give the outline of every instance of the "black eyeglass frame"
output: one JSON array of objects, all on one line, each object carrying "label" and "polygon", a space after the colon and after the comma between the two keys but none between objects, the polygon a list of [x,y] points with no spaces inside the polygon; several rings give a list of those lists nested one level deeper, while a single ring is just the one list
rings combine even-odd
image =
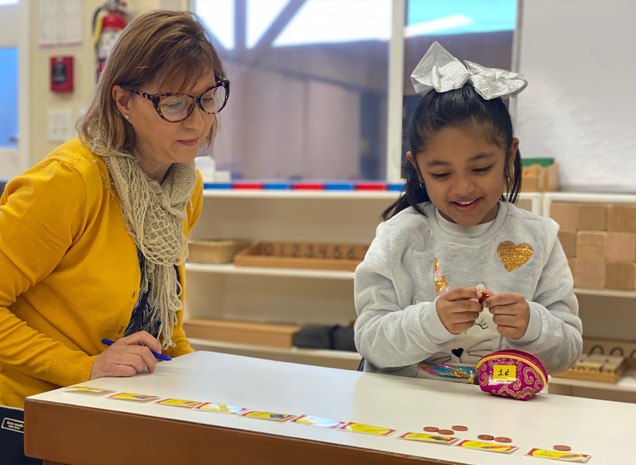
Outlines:
[{"label": "black eyeglass frame", "polygon": [[[189,117],[197,104],[207,114],[217,114],[226,106],[230,92],[230,81],[226,79],[218,81],[214,84],[205,90],[198,96],[182,93],[168,93],[152,94],[144,92],[136,88],[129,87],[129,90],[138,95],[149,100],[153,103],[155,109],[159,116],[164,120],[171,123],[177,123],[183,121]],[[188,110],[187,115],[183,118],[175,121],[169,120],[163,115],[159,106],[161,99],[165,97],[176,96],[184,95],[194,99]],[[224,102],[218,110],[211,112],[206,111],[201,102],[202,97],[207,93],[218,87],[223,87],[225,90],[225,95]]]}]

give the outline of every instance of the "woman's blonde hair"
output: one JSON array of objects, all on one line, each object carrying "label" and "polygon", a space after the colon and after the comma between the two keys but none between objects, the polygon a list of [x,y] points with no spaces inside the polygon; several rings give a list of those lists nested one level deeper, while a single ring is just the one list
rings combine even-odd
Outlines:
[{"label": "woman's blonde hair", "polygon": [[[100,138],[106,149],[124,150],[131,151],[135,146],[135,133],[132,126],[125,122],[115,103],[111,93],[113,85],[119,85],[125,88],[139,87],[150,82],[156,82],[160,88],[165,84],[171,87],[164,92],[178,92],[195,82],[213,72],[215,81],[226,78],[219,58],[207,33],[194,14],[189,12],[160,10],[145,14],[132,21],[124,30],[113,48],[97,85],[93,99],[85,115],[78,123],[78,133],[84,142],[91,145],[96,136]],[[209,144],[213,139],[217,124],[216,118],[207,138]]]}]

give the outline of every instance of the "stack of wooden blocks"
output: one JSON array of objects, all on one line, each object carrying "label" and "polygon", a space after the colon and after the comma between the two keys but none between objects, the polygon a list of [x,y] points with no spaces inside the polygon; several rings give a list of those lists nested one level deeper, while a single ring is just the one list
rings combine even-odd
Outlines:
[{"label": "stack of wooden blocks", "polygon": [[551,202],[550,207],[550,216],[560,225],[559,238],[569,262],[574,278],[575,287],[584,288],[631,290],[636,289],[636,204],[607,204],[560,202]]}]

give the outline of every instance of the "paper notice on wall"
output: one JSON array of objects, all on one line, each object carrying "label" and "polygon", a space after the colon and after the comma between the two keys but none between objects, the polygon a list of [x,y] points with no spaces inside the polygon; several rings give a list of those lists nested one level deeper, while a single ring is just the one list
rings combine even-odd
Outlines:
[{"label": "paper notice on wall", "polygon": [[39,35],[38,44],[40,48],[60,48],[78,46],[82,45],[81,8],[81,0],[39,0],[39,22],[38,27]]}]

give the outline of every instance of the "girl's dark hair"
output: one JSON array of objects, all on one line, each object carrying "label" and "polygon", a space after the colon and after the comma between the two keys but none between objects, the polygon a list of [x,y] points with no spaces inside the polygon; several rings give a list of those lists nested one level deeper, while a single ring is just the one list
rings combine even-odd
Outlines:
[{"label": "girl's dark hair", "polygon": [[[425,150],[428,140],[444,127],[455,126],[470,122],[480,123],[491,128],[488,135],[492,142],[506,150],[511,147],[513,140],[512,122],[507,108],[501,98],[486,100],[477,93],[472,85],[466,84],[461,88],[441,93],[430,91],[421,98],[415,110],[408,127],[408,148],[415,158],[417,154]],[[430,200],[425,186],[421,186],[418,173],[405,156],[401,171],[406,181],[399,198],[383,212],[382,218],[386,220],[412,205],[419,213],[425,214],[417,204]],[[515,204],[521,188],[521,157],[518,150],[511,170],[509,166],[509,162],[506,156],[504,171],[507,196],[502,195],[502,199]]]}]

